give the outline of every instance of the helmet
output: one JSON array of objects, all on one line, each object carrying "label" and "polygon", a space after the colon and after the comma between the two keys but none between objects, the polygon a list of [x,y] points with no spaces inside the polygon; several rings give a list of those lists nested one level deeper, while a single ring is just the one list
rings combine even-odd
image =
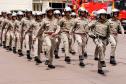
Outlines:
[{"label": "helmet", "polygon": [[46,9],[46,13],[51,10],[53,10],[53,8],[49,7]]},{"label": "helmet", "polygon": [[101,9],[97,11],[97,15],[98,13],[99,15],[102,14],[107,14],[107,11],[105,9]]},{"label": "helmet", "polygon": [[18,15],[14,12],[12,14],[13,17]]},{"label": "helmet", "polygon": [[17,14],[18,15],[24,15],[22,11],[18,11]]},{"label": "helmet", "polygon": [[77,13],[73,12],[72,11],[71,16],[76,16],[76,14]]},{"label": "helmet", "polygon": [[41,11],[39,11],[40,15],[41,15],[45,14]]},{"label": "helmet", "polygon": [[32,13],[32,10],[28,9],[27,8],[25,12],[28,13],[28,12]]},{"label": "helmet", "polygon": [[79,12],[86,12],[86,9],[82,7],[80,7],[78,11]]},{"label": "helmet", "polygon": [[112,8],[112,13],[119,12],[119,10],[115,8],[113,10]]},{"label": "helmet", "polygon": [[119,10],[115,8],[113,9],[112,10],[111,16],[114,16],[115,12],[118,16],[119,14]]},{"label": "helmet", "polygon": [[32,14],[33,15],[35,16],[36,15],[36,11],[33,11]]},{"label": "helmet", "polygon": [[54,14],[60,14],[62,13],[58,10],[56,10],[55,9]]},{"label": "helmet", "polygon": [[63,11],[62,15],[65,15]]},{"label": "helmet", "polygon": [[38,16],[42,15],[42,12],[38,11],[39,12],[36,12],[37,17]]},{"label": "helmet", "polygon": [[32,10],[28,9],[26,9],[26,12],[32,12]]},{"label": "helmet", "polygon": [[86,10],[86,13],[88,13],[88,10]]},{"label": "helmet", "polygon": [[71,12],[73,10],[69,7],[65,7],[64,11],[67,12]]},{"label": "helmet", "polygon": [[97,12],[99,11],[93,11],[91,15],[93,16],[97,16]]}]

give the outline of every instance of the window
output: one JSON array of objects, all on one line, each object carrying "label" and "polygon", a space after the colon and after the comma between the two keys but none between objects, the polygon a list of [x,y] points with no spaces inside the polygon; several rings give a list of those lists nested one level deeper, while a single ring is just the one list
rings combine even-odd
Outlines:
[{"label": "window", "polygon": [[44,4],[40,3],[33,3],[33,11],[42,11],[42,5]]},{"label": "window", "polygon": [[65,3],[49,3],[49,6],[53,8],[65,8]]}]

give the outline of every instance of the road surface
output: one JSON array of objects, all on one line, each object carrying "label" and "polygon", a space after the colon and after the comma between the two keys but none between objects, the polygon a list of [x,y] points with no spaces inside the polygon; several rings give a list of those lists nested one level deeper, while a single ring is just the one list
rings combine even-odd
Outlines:
[{"label": "road surface", "polygon": [[[93,57],[95,45],[90,38],[87,48],[88,55],[89,55],[87,59],[85,59],[85,64],[87,65],[83,68],[80,68],[78,64],[79,63],[77,55],[71,55],[72,61],[72,63],[70,64],[66,64],[64,61],[64,55],[61,51],[59,54],[61,58],[57,60],[55,58],[54,61],[54,65],[56,65],[56,68],[51,70],[48,69],[46,65],[45,66],[43,61],[43,63],[39,65],[35,65],[34,61],[29,62],[28,60],[27,62],[26,56],[22,57],[18,57],[18,55],[8,51],[2,48],[0,48],[0,84],[126,84],[126,35],[124,38],[121,36],[119,36],[119,41],[117,50],[117,54],[116,58],[118,63],[117,66],[113,66],[109,64],[110,46],[111,45],[107,46],[106,57],[107,66],[108,67],[104,68],[106,75],[104,76],[97,74],[97,62],[93,60],[94,56]],[[43,54],[42,56],[42,60],[45,61],[45,58]],[[77,51],[76,45],[75,43],[75,47]]]}]

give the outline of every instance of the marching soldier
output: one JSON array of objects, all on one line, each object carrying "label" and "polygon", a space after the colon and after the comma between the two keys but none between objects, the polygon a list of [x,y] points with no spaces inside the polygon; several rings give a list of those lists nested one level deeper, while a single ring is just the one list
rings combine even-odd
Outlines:
[{"label": "marching soldier", "polygon": [[6,32],[6,49],[8,50],[12,50],[13,46],[12,48],[13,43],[12,45],[12,41],[14,34],[14,20],[12,20],[12,13],[10,12],[9,11],[7,15],[7,19]]},{"label": "marching soldier", "polygon": [[71,39],[70,38],[69,32],[71,28],[73,25],[73,20],[70,15],[71,11],[72,11],[70,7],[66,7],[64,11],[65,12],[65,16],[60,20],[59,24],[61,28],[61,38],[63,42],[63,45],[65,49],[65,60],[68,64],[72,61],[71,60],[69,56],[70,54],[69,55],[70,48],[70,44],[69,44]]},{"label": "marching soldier", "polygon": [[17,19],[15,25],[15,31],[17,40],[16,45],[16,51],[18,52],[19,56],[23,56],[22,49],[23,38],[22,35],[23,37],[22,32],[22,28],[21,21],[24,15],[23,12],[19,11],[18,11],[17,15]]},{"label": "marching soldier", "polygon": [[43,62],[40,60],[40,55],[42,47],[41,43],[42,44],[43,37],[42,39],[42,32],[40,35],[40,31],[39,31],[42,26],[41,27],[42,21],[42,15],[41,17],[42,13],[41,12],[37,12],[35,17],[36,23],[35,27],[34,25],[33,36],[33,41],[34,45],[33,43],[34,47],[34,60],[35,60],[37,65]]},{"label": "marching soldier", "polygon": [[117,64],[115,58],[115,53],[118,41],[118,30],[120,29],[123,36],[124,36],[124,29],[121,24],[121,23],[118,19],[119,14],[119,10],[117,9],[113,9],[112,12],[111,16],[112,14],[112,18],[110,19],[109,20],[111,26],[111,30],[110,41],[111,47],[110,60],[110,64],[115,65]]},{"label": "marching soldier", "polygon": [[[59,35],[58,34],[57,39],[56,48],[54,52],[56,60],[57,59],[59,59],[60,58],[58,54],[59,50],[60,42],[61,44],[61,39]],[[61,18],[61,12],[59,10],[55,10],[54,12],[54,16],[57,21],[57,25],[58,24]]]},{"label": "marching soldier", "polygon": [[0,46],[2,46],[2,39],[1,41],[2,37],[2,14],[0,10]]},{"label": "marching soldier", "polygon": [[14,13],[12,15],[12,21],[13,25],[12,34],[13,35],[12,38],[12,45],[13,53],[17,53],[16,48],[17,45],[16,44],[17,40],[16,35],[16,26],[15,26],[17,19],[17,15],[18,14]]},{"label": "marching soldier", "polygon": [[[98,15],[97,17],[98,13],[97,15],[98,11],[96,11],[92,12],[92,14],[93,15],[92,19],[89,24],[93,24],[97,21],[98,17]],[[96,44],[94,55],[94,60],[98,61],[98,54],[99,56],[98,47]],[[91,32],[87,33],[89,34],[89,38],[90,36],[93,40],[94,42],[95,40],[95,36],[93,32],[92,32],[92,29],[88,30],[91,31]]]},{"label": "marching soldier", "polygon": [[[70,37],[70,43],[69,44],[70,48],[70,52],[71,54],[75,54],[76,53],[74,49],[73,48],[75,42],[75,38],[73,34],[71,34]],[[74,11],[73,13],[72,11],[71,16],[73,20],[73,23],[77,17],[76,13]]]},{"label": "marching soldier", "polygon": [[[86,35],[87,39],[86,42],[85,51],[84,49],[84,54],[83,54],[86,59],[88,57],[87,50],[86,52],[87,48],[87,47],[89,36],[90,35]],[[89,14],[88,10],[84,10],[86,11],[86,14],[84,16],[88,21],[89,22],[92,20],[89,18]]]},{"label": "marching soldier", "polygon": [[12,31],[10,31],[12,28],[12,23],[11,25],[12,18],[12,14],[9,10],[7,13],[7,19],[4,20],[3,27],[3,32],[2,39],[4,48],[5,48],[11,51],[12,50],[11,46],[11,42],[9,41],[12,41],[12,36],[11,38],[12,34],[13,33],[9,33]]},{"label": "marching soldier", "polygon": [[80,63],[78,64],[82,67],[83,67],[86,65],[83,63],[84,57],[85,48],[87,40],[87,36],[86,36],[88,31],[86,30],[88,29],[85,29],[88,23],[88,19],[85,18],[86,10],[85,9],[81,7],[80,9],[79,7],[78,14],[79,12],[79,17],[75,19],[75,21],[73,25],[74,25],[72,29],[71,30],[71,34],[73,32],[75,36],[75,41],[77,41],[78,45],[79,59]]},{"label": "marching soldier", "polygon": [[55,66],[53,64],[53,56],[56,44],[56,40],[55,36],[60,32],[60,26],[57,25],[57,21],[53,16],[53,9],[49,7],[48,9],[47,7],[46,14],[47,14],[45,18],[44,18],[42,22],[42,26],[38,32],[39,32],[38,35],[42,34],[43,32],[44,36],[43,39],[44,37],[44,41],[46,44],[46,55],[47,59],[45,63],[46,64],[47,64],[49,68],[55,68]]},{"label": "marching soldier", "polygon": [[106,67],[105,60],[105,55],[106,47],[108,43],[108,39],[110,36],[110,24],[106,19],[107,13],[104,9],[100,9],[98,12],[99,17],[98,20],[91,24],[88,24],[88,27],[92,29],[93,29],[93,30],[95,37],[95,43],[98,48],[99,61],[98,62],[98,73],[100,74],[104,74],[104,70],[103,72],[102,67]]},{"label": "marching soldier", "polygon": [[[93,11],[92,14],[91,20],[92,19],[89,24],[93,24],[97,21],[98,17],[98,13],[97,15],[98,11]],[[99,49],[97,45],[96,44],[94,55],[94,60],[98,61],[98,56],[99,54],[98,49]],[[90,36],[93,40],[94,41],[95,41],[95,37],[94,33],[92,33],[92,29],[88,31],[91,31],[91,32],[87,33],[89,34],[89,38]]]},{"label": "marching soldier", "polygon": [[6,47],[6,41],[5,43],[6,39],[6,28],[5,27],[7,23],[7,12],[6,11],[2,11],[2,24],[1,22],[2,30],[1,37],[2,45],[5,49]]},{"label": "marching soldier", "polygon": [[26,10],[26,17],[22,19],[21,24],[22,24],[23,38],[24,38],[23,43],[23,50],[26,51],[27,58],[29,61],[32,60],[31,54],[32,44],[32,37],[33,29],[33,25],[35,25],[35,21],[32,17],[32,11],[30,10]]}]

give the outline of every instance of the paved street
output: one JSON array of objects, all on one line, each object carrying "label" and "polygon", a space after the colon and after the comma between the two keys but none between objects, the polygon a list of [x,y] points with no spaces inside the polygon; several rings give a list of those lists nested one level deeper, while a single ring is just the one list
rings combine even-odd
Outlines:
[{"label": "paved street", "polygon": [[[125,56],[126,50],[126,35],[125,38],[119,36],[119,41],[117,51],[117,57],[116,57],[118,64],[117,66],[113,66],[109,64],[110,46],[110,45],[107,47],[106,56],[107,67],[105,69],[106,75],[104,76],[97,74],[97,62],[93,60],[93,55],[95,46],[91,39],[89,41],[87,49],[89,57],[86,60],[85,58],[85,62],[86,66],[84,68],[80,68],[78,65],[79,61],[78,62],[78,57],[77,55],[73,56],[71,54],[72,62],[71,64],[66,64],[64,61],[64,54],[60,52],[59,54],[60,54],[61,59],[58,60],[54,59],[54,65],[56,65],[56,69],[50,70],[47,69],[47,66],[44,65],[44,61],[43,63],[39,65],[35,65],[34,61],[28,62],[26,58],[26,56],[22,57],[18,57],[18,55],[12,53],[7,51],[2,48],[0,48],[0,84],[126,84],[126,54]],[[42,60],[45,61],[44,55],[42,55]],[[76,47],[76,44],[75,45]]]}]

